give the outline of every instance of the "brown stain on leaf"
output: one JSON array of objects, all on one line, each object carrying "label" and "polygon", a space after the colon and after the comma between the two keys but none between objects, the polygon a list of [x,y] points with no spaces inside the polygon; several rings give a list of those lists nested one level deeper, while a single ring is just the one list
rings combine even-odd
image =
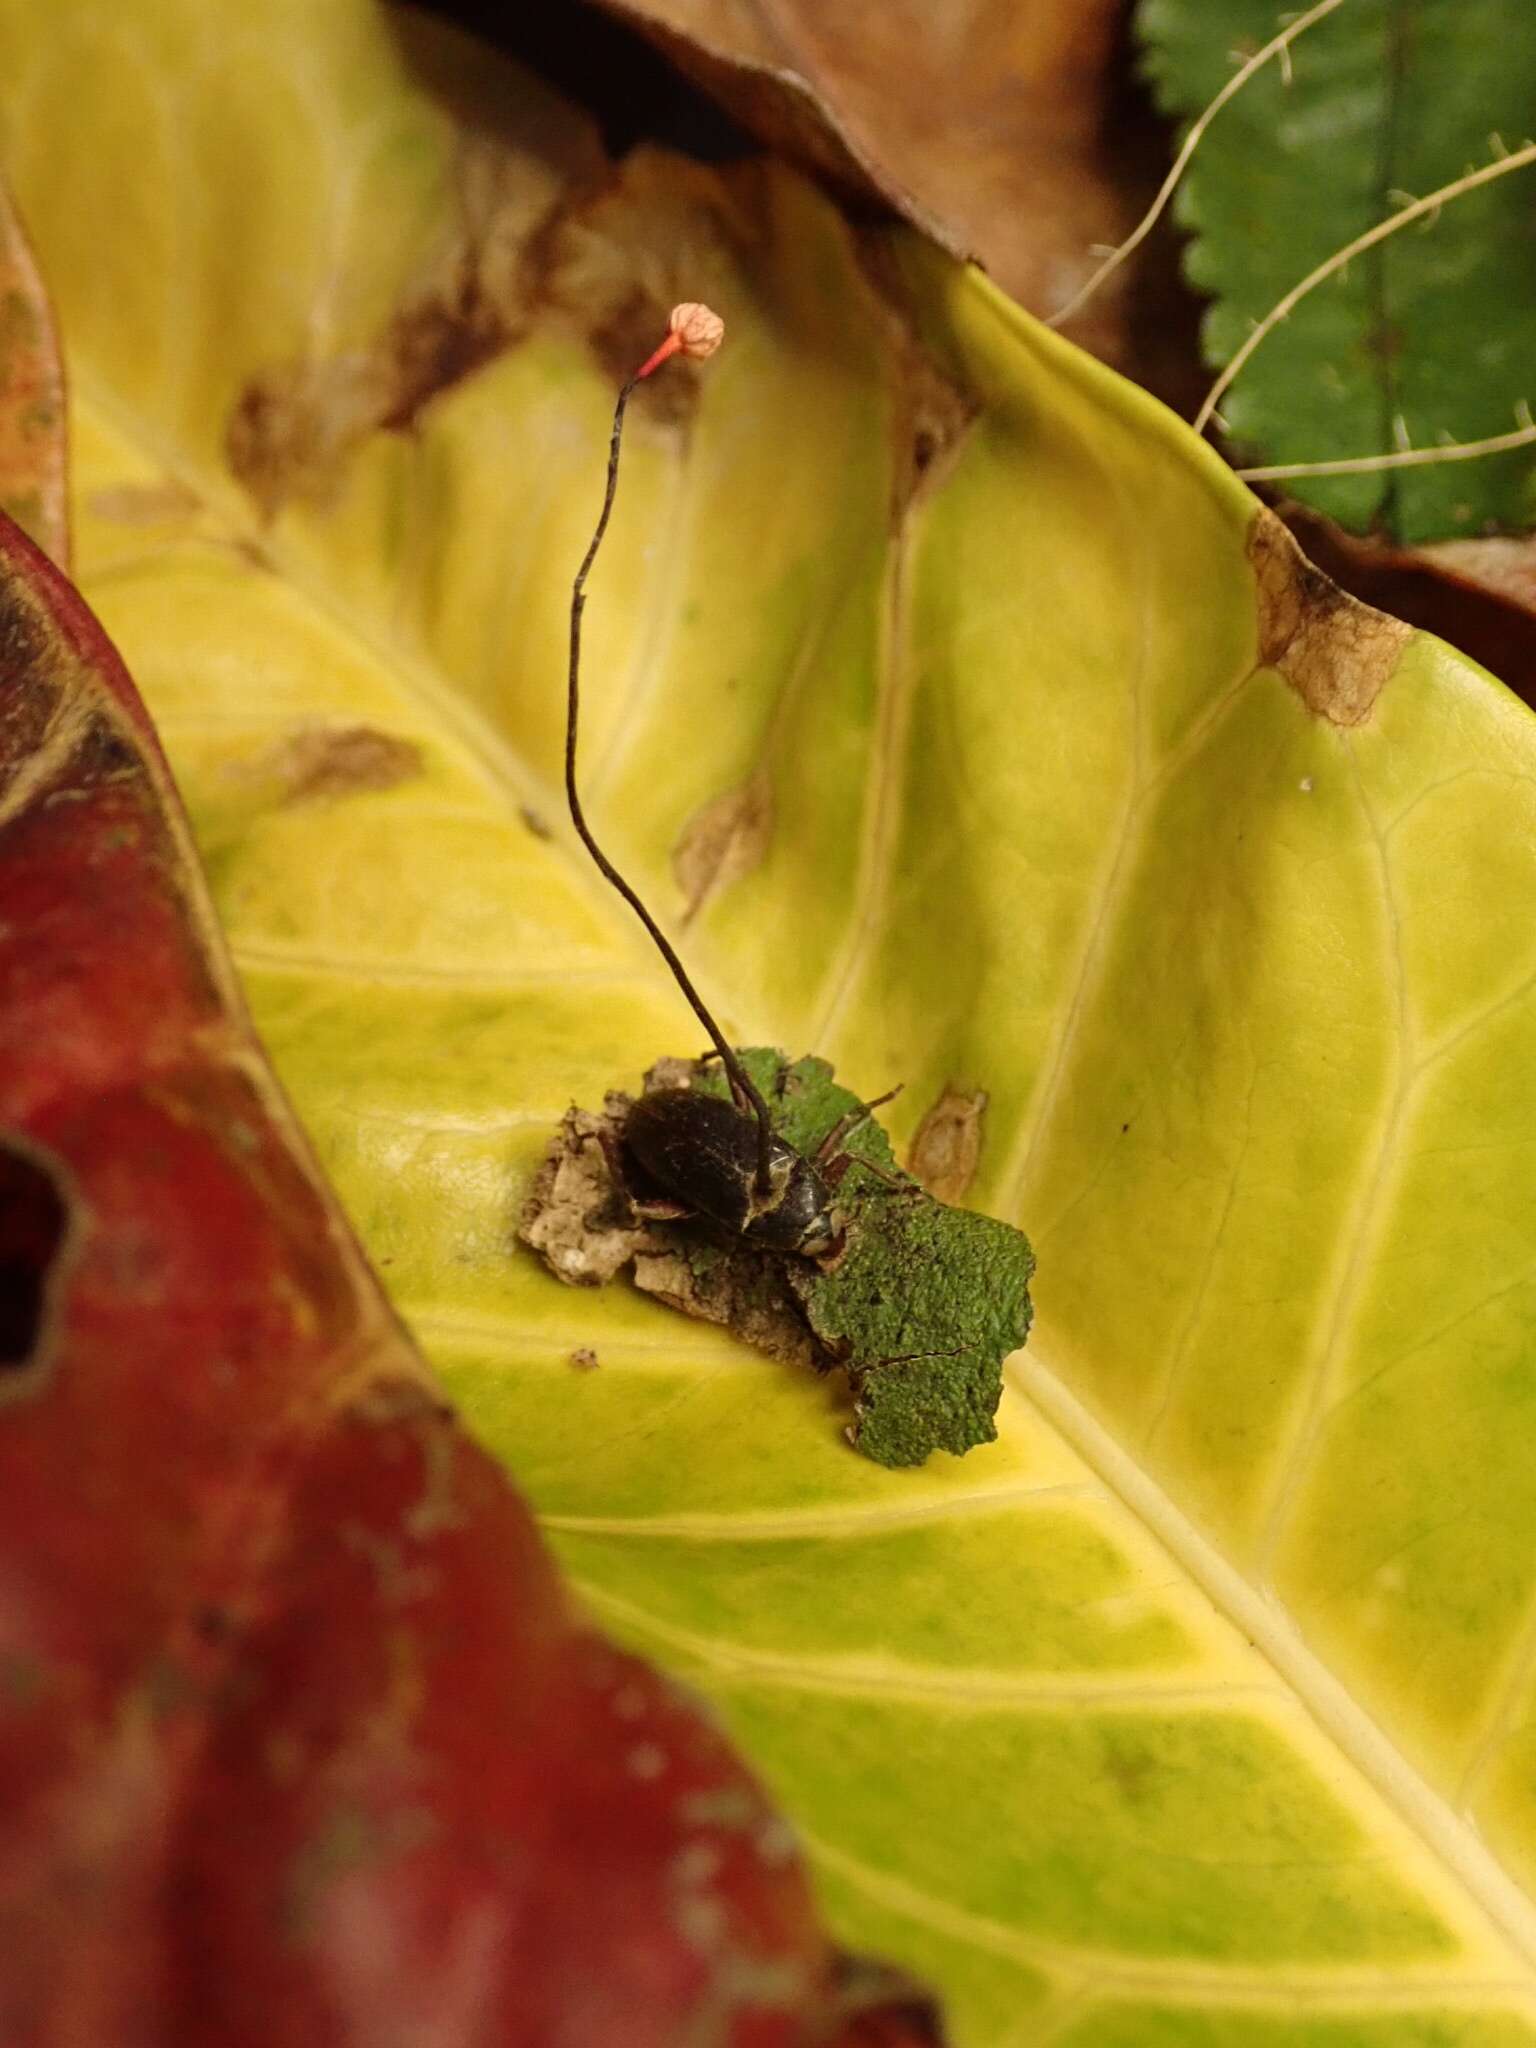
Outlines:
[{"label": "brown stain on leaf", "polygon": [[1280,513],[1307,553],[1348,592],[1418,629],[1435,634],[1488,669],[1531,705],[1536,706],[1536,546],[1531,537],[1491,537],[1418,547],[1400,546],[1384,535],[1352,536],[1308,508],[1287,502]]},{"label": "brown stain on leaf", "polygon": [[962,1202],[974,1179],[982,1149],[988,1094],[982,1090],[965,1091],[949,1085],[925,1114],[909,1147],[907,1168],[933,1198],[946,1203]]},{"label": "brown stain on leaf", "polygon": [[886,329],[894,364],[891,446],[890,519],[894,531],[914,504],[944,481],[968,430],[981,411],[980,400],[957,381],[923,343],[914,321],[909,288],[900,276],[889,239],[877,233],[856,233],[854,253]]},{"label": "brown stain on leaf", "polygon": [[293,803],[390,789],[421,774],[423,766],[422,752],[416,743],[364,726],[297,734],[287,743],[288,801]]},{"label": "brown stain on leaf", "polygon": [[[614,390],[647,358],[666,332],[670,309],[683,300],[718,305],[726,315],[726,346],[730,346],[730,310],[740,286],[732,259],[761,248],[771,236],[771,207],[764,178],[749,164],[723,183],[717,173],[643,146],[633,151],[609,178],[577,193],[552,217],[533,250],[540,272],[541,309],[586,342]],[[656,425],[686,427],[696,411],[701,394],[700,365],[675,357],[664,375],[650,378],[635,392],[632,406]]]},{"label": "brown stain on leaf", "polygon": [[689,923],[708,900],[761,865],[771,842],[774,823],[774,804],[770,776],[760,767],[747,780],[706,803],[687,821],[672,853],[673,874],[684,900],[683,921]]},{"label": "brown stain on leaf", "polygon": [[979,412],[979,404],[946,375],[928,353],[913,339],[902,349],[897,397],[892,485],[893,524],[897,523],[914,502],[944,479],[967,430]]},{"label": "brown stain on leaf", "polygon": [[375,432],[410,432],[429,403],[511,347],[525,333],[540,284],[537,245],[555,206],[544,173],[554,152],[539,156],[472,127],[463,133],[454,172],[452,217],[399,293],[392,316],[370,344],[327,357],[290,359],[250,377],[235,402],[225,432],[225,454],[233,473],[269,519],[290,499],[323,505],[333,497],[353,449]]},{"label": "brown stain on leaf", "polygon": [[393,394],[386,367],[361,351],[337,359],[284,364],[253,376],[239,395],[225,431],[225,455],[235,479],[247,490],[264,517],[271,519],[289,499],[323,505],[333,496],[345,458],[392,410]]},{"label": "brown stain on leaf", "polygon": [[1307,559],[1279,517],[1261,507],[1249,532],[1248,553],[1257,579],[1259,665],[1279,671],[1316,715],[1344,728],[1365,722],[1411,635],[1410,627],[1350,596]]},{"label": "brown stain on leaf", "polygon": [[102,488],[89,495],[87,505],[92,515],[102,520],[131,527],[150,527],[184,521],[202,511],[203,501],[187,485],[175,479],[168,478],[157,483],[141,485],[125,484]]},{"label": "brown stain on leaf", "polygon": [[292,805],[391,789],[423,773],[423,750],[414,742],[361,724],[348,727],[305,727],[293,732],[240,772],[279,787],[281,803]]}]

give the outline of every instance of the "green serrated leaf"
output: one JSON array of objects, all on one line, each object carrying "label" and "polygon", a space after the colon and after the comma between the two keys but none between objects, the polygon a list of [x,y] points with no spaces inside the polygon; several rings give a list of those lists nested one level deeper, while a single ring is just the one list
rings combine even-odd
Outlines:
[{"label": "green serrated leaf", "polygon": [[[1274,61],[1243,87],[1211,125],[1195,154],[1177,205],[1194,237],[1185,260],[1191,282],[1215,299],[1203,327],[1207,357],[1223,366],[1259,320],[1310,271],[1385,217],[1531,138],[1536,97],[1536,37],[1527,0],[1350,0],[1293,44],[1289,79]],[[1530,365],[1536,357],[1535,166],[1448,203],[1439,216],[1395,234],[1319,287],[1266,339],[1221,404],[1233,442],[1259,462],[1304,464],[1478,440],[1514,430],[1517,407],[1536,398]],[[1375,527],[1411,543],[1536,524],[1536,452],[1526,449],[1468,462],[1423,465],[1348,477],[1296,479],[1285,487],[1357,532]],[[1143,0],[1137,17],[1148,73],[1165,110],[1193,119],[1228,81],[1236,55],[1252,54],[1292,17],[1272,0]]]}]

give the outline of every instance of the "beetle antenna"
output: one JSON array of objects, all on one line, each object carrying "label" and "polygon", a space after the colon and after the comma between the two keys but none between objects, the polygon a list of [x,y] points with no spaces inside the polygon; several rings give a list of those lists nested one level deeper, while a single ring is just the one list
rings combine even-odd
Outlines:
[{"label": "beetle antenna", "polygon": [[573,584],[571,601],[565,775],[567,799],[574,826],[600,871],[633,909],[661,953],[680,988],[706,1030],[724,1066],[738,1106],[750,1105],[758,1123],[757,1196],[765,1201],[771,1193],[770,1152],[772,1125],[768,1105],[696,990],[677,953],[640,898],[598,846],[582,810],[576,781],[581,623],[584,609],[586,581],[607,529],[616,494],[623,423],[629,400],[637,385],[677,353],[700,360],[713,354],[723,335],[723,322],[705,306],[685,303],[672,310],[667,337],[621,388],[614,413],[604,499],[597,525]]}]

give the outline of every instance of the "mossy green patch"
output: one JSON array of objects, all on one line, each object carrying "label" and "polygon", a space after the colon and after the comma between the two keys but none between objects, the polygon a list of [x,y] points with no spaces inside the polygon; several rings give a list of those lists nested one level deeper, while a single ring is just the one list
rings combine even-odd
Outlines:
[{"label": "mossy green patch", "polygon": [[[937,1202],[895,1164],[888,1138],[855,1094],[836,1082],[830,1064],[811,1055],[791,1063],[776,1051],[755,1048],[741,1056],[769,1102],[780,1134],[807,1157],[830,1145],[823,1169],[833,1186],[845,1234],[841,1255],[825,1264],[795,1259],[787,1269],[790,1285],[816,1335],[845,1365],[854,1391],[856,1419],[851,1438],[865,1455],[887,1466],[917,1466],[936,1449],[958,1454],[994,1439],[1004,1357],[1025,1343],[1031,1319],[1029,1284],[1035,1262],[1027,1237],[1006,1224]],[[698,1085],[725,1094],[725,1075],[708,1070]]]}]

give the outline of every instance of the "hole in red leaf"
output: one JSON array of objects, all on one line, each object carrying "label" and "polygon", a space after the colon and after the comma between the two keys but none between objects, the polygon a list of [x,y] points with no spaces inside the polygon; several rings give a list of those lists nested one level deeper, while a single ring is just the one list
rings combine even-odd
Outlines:
[{"label": "hole in red leaf", "polygon": [[49,1173],[23,1153],[0,1143],[0,1369],[25,1366],[31,1361],[38,1342],[48,1276],[63,1243],[67,1220],[65,1202]]}]

